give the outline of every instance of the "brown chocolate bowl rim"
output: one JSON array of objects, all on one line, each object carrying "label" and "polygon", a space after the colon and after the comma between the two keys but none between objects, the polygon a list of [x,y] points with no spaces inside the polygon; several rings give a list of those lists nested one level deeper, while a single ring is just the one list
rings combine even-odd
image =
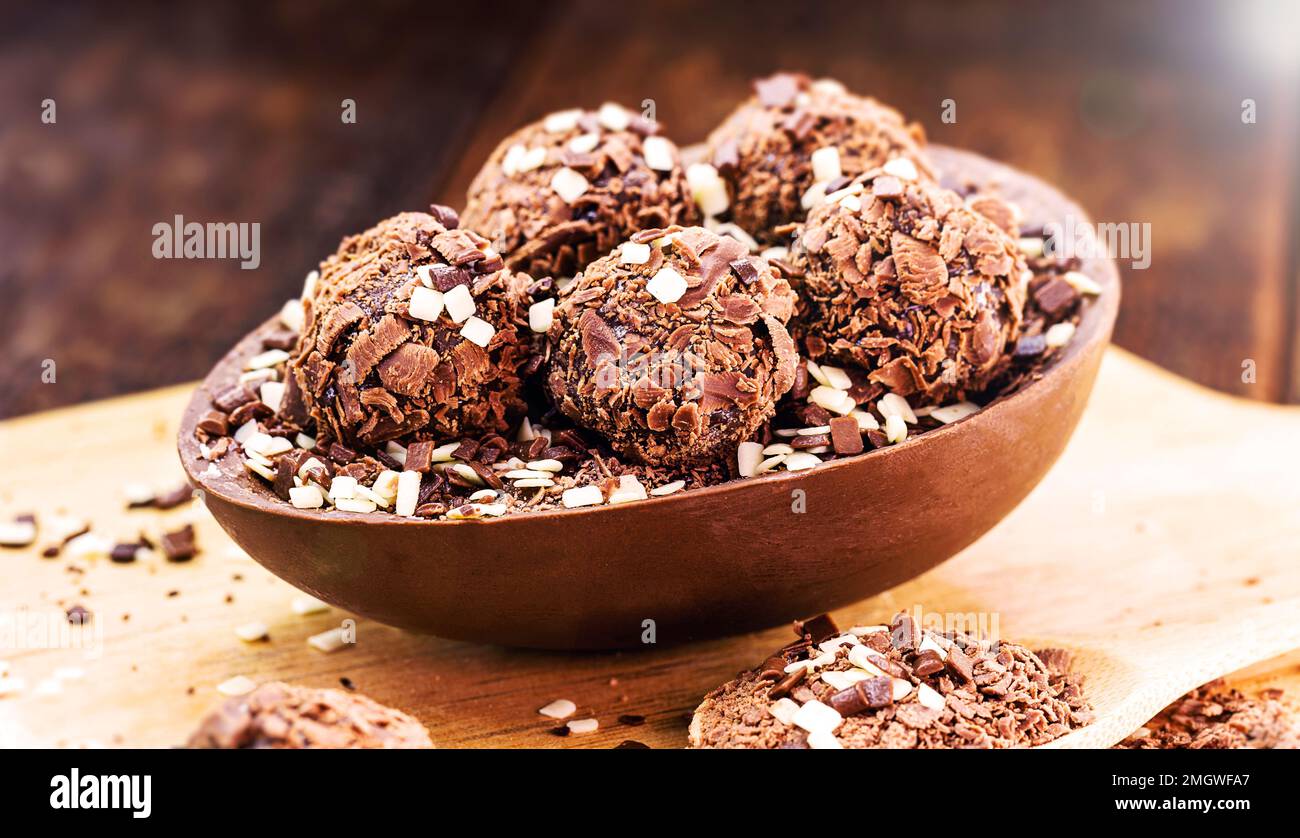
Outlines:
[{"label": "brown chocolate bowl rim", "polygon": [[[282,500],[246,469],[233,446],[218,462],[224,471],[219,483],[199,472],[210,462],[201,458],[194,432],[199,418],[211,408],[211,398],[243,370],[243,360],[261,350],[261,337],[279,328],[277,314],[244,336],[213,368],[193,394],[183,414],[178,435],[178,452],[191,483],[197,488],[247,510],[270,510],[275,514],[310,521],[345,523],[358,522],[373,526],[396,527],[511,526],[512,522],[546,520],[580,521],[591,515],[626,515],[691,498],[742,491],[750,486],[797,482],[805,477],[808,471],[776,471],[754,478],[736,478],[716,485],[683,489],[671,494],[618,505],[605,504],[582,507],[507,514],[498,517],[446,520],[403,517],[389,512],[359,513],[328,509],[299,509]],[[1083,260],[1082,271],[1101,286],[1101,293],[1083,304],[1078,325],[1069,343],[1045,365],[1040,375],[1009,394],[995,398],[977,412],[894,445],[824,462],[810,471],[822,472],[850,468],[871,458],[895,457],[900,449],[922,444],[941,435],[970,431],[985,423],[995,423],[1008,404],[1033,388],[1045,386],[1048,378],[1076,374],[1093,342],[1107,342],[1119,309],[1120,275],[1111,257],[1093,257]],[[975,153],[930,144],[926,154],[961,162],[993,174],[988,181],[997,182],[1000,174],[1031,185],[1049,203],[1071,211],[1083,222],[1091,219],[1075,202],[1046,182]],[[237,470],[232,479],[226,479],[225,470],[230,464]]]}]

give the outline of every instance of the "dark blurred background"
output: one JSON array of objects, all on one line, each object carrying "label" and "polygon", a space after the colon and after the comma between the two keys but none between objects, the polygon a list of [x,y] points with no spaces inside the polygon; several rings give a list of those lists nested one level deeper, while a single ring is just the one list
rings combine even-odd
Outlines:
[{"label": "dark blurred background", "polygon": [[[347,234],[399,210],[424,208],[432,198],[459,206],[474,170],[504,133],[555,108],[653,99],[670,135],[683,144],[698,141],[747,93],[749,78],[783,68],[828,75],[893,104],[924,125],[933,141],[979,150],[1053,181],[1103,221],[1152,224],[1152,264],[1146,271],[1127,270],[1117,343],[1199,383],[1260,400],[1300,401],[1300,260],[1296,246],[1300,189],[1300,28],[1297,2],[937,3],[623,3],[538,1],[524,4],[348,3],[3,4],[0,34],[0,417],[197,378],[240,336],[300,289],[302,277]],[[163,261],[152,258],[153,226],[180,213],[189,221],[260,222],[261,268],[243,272],[234,261]],[[340,121],[343,99],[356,101],[356,124]],[[57,384],[41,383],[43,360],[56,362]],[[56,100],[57,123],[40,121],[45,99]],[[939,119],[946,98],[957,103],[954,125]],[[1242,123],[1244,99],[1256,101],[1257,122]],[[1255,381],[1242,381],[1247,360],[1254,361]]]}]

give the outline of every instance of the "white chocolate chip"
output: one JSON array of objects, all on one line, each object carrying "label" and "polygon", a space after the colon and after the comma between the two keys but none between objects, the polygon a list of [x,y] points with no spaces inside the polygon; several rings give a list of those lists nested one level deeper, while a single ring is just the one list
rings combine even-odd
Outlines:
[{"label": "white chocolate chip", "polygon": [[666,304],[676,303],[685,293],[688,287],[684,278],[671,267],[663,267],[646,283],[646,290],[660,302]]},{"label": "white chocolate chip", "polygon": [[622,264],[635,265],[644,264],[648,262],[650,258],[650,246],[646,243],[626,242],[621,245],[619,249],[619,262]]},{"label": "white chocolate chip", "polygon": [[621,106],[615,103],[604,103],[600,108],[597,115],[598,122],[609,131],[624,131],[630,123],[631,118],[629,112]]},{"label": "white chocolate chip", "polygon": [[1018,248],[1023,255],[1030,259],[1036,259],[1041,258],[1044,254],[1044,240],[1039,237],[1027,237],[1018,239]]},{"label": "white chocolate chip", "polygon": [[275,413],[279,413],[286,385],[282,382],[274,381],[269,381],[262,384],[259,389],[259,398],[265,404]]},{"label": "white chocolate chip", "polygon": [[582,111],[578,109],[571,109],[552,113],[546,117],[543,123],[545,130],[551,133],[563,133],[574,129],[582,115]]},{"label": "white chocolate chip", "polygon": [[565,508],[575,508],[602,504],[605,500],[599,486],[591,485],[567,489],[562,493],[562,503]]},{"label": "white chocolate chip", "polygon": [[875,416],[865,411],[855,409],[848,414],[852,416],[857,420],[858,426],[860,431],[879,430],[879,423]]},{"label": "white chocolate chip", "polygon": [[593,151],[599,143],[601,137],[596,133],[587,133],[578,136],[569,141],[567,146],[570,151],[576,154],[584,154]]},{"label": "white chocolate chip", "polygon": [[918,651],[934,651],[942,660],[947,660],[948,656],[948,652],[933,639],[930,635],[926,634],[922,640],[918,647]]},{"label": "white chocolate chip", "polygon": [[787,725],[792,725],[794,716],[801,706],[789,698],[781,698],[772,704],[769,708],[771,715],[783,724]]},{"label": "white chocolate chip", "polygon": [[649,495],[657,497],[670,495],[684,488],[685,484],[684,480],[678,480],[663,485],[650,490]]},{"label": "white chocolate chip", "polygon": [[311,298],[314,294],[319,277],[319,270],[311,270],[305,277],[302,291],[301,298],[305,300]]},{"label": "white chocolate chip", "polygon": [[356,495],[357,480],[349,475],[339,475],[334,477],[329,490],[329,499],[333,502],[343,499],[353,499]]},{"label": "white chocolate chip", "polygon": [[608,503],[613,505],[643,500],[647,499],[647,493],[645,488],[634,475],[625,474],[620,476],[618,486],[612,490],[608,499]]},{"label": "white chocolate chip", "polygon": [[460,446],[461,442],[451,442],[435,448],[431,453],[431,462],[437,463],[440,462],[451,462],[453,458],[452,455]]},{"label": "white chocolate chip", "polygon": [[394,513],[399,516],[410,517],[414,515],[418,501],[422,476],[420,472],[412,471],[402,471],[399,476],[397,484],[397,492],[394,505]]},{"label": "white chocolate chip", "polygon": [[527,149],[519,161],[516,172],[521,173],[534,170],[541,167],[546,162],[547,154],[547,148],[540,146]]},{"label": "white chocolate chip", "polygon": [[852,381],[848,374],[841,368],[825,365],[821,365],[820,370],[825,379],[824,383],[834,388],[846,391],[852,389]]},{"label": "white chocolate chip", "polygon": [[444,309],[444,293],[423,286],[419,286],[414,289],[409,302],[409,315],[413,318],[429,322],[436,321]]},{"label": "white chocolate chip", "polygon": [[301,333],[305,322],[305,313],[301,299],[290,299],[283,304],[279,316],[282,324],[287,328],[296,333]]},{"label": "white chocolate chip", "polygon": [[464,322],[476,312],[476,305],[467,285],[462,284],[456,286],[444,293],[443,297],[446,313],[450,316],[454,323],[460,324]]},{"label": "white chocolate chip", "polygon": [[245,695],[251,692],[256,688],[257,684],[246,676],[238,675],[224,681],[215,687],[220,694],[230,697],[233,697]]},{"label": "white chocolate chip", "polygon": [[286,351],[279,349],[271,349],[251,357],[244,365],[244,370],[256,370],[265,369],[276,366],[289,360],[290,356]]},{"label": "white chocolate chip", "polygon": [[839,712],[818,700],[814,699],[802,705],[793,716],[791,720],[793,724],[811,733],[822,731],[830,733],[840,726],[843,720]]},{"label": "white chocolate chip", "polygon": [[803,209],[810,210],[821,204],[825,199],[825,182],[817,182],[810,186],[801,198],[801,205]]},{"label": "white chocolate chip", "polygon": [[567,699],[557,699],[539,709],[538,713],[549,718],[556,719],[564,719],[571,716],[575,713],[577,708],[574,702]]},{"label": "white chocolate chip", "polygon": [[551,188],[566,204],[572,204],[587,191],[589,184],[586,178],[576,171],[567,167],[563,167],[554,174],[550,183]]},{"label": "white chocolate chip", "polygon": [[815,150],[811,155],[810,160],[815,182],[827,182],[841,177],[842,171],[838,148],[834,146],[828,146]]},{"label": "white chocolate chip", "polygon": [[508,149],[501,162],[501,171],[507,176],[512,176],[518,173],[520,165],[526,153],[525,147],[519,144],[515,144]]},{"label": "white chocolate chip", "polygon": [[943,696],[927,684],[921,683],[917,690],[917,699],[920,704],[932,710],[943,710],[945,706],[945,700]]},{"label": "white chocolate chip", "polygon": [[472,343],[484,348],[488,346],[496,332],[495,327],[480,318],[472,316],[465,321],[459,334]]},{"label": "white chocolate chip", "polygon": [[1064,274],[1062,278],[1067,282],[1078,292],[1085,295],[1100,295],[1103,289],[1097,282],[1087,275],[1078,271],[1069,271]]},{"label": "white chocolate chip", "polygon": [[341,650],[350,644],[342,628],[334,628],[318,634],[310,636],[307,640],[308,645],[317,650],[326,653],[331,653]]},{"label": "white chocolate chip", "polygon": [[527,468],[539,471],[557,473],[563,470],[564,464],[556,459],[549,458],[537,460],[527,462]]},{"label": "white chocolate chip", "polygon": [[907,158],[895,158],[885,163],[882,169],[884,173],[898,178],[902,180],[915,181],[919,179],[919,173],[913,161]]},{"label": "white chocolate chip", "polygon": [[900,417],[908,424],[917,424],[918,418],[905,398],[895,393],[886,393],[880,398],[877,406],[881,414],[885,417],[896,415]]},{"label": "white chocolate chip", "polygon": [[892,678],[893,700],[896,702],[900,701],[912,692],[913,686],[909,681],[899,678]]},{"label": "white chocolate chip", "polygon": [[253,621],[236,627],[234,632],[238,639],[250,643],[266,640],[269,636],[269,629],[265,623],[258,621]]},{"label": "white chocolate chip", "polygon": [[757,442],[748,441],[739,443],[737,450],[738,471],[741,477],[753,477],[757,472],[757,467],[763,459],[763,445]]},{"label": "white chocolate chip", "polygon": [[[358,498],[339,498],[335,503],[336,508],[342,511],[360,513],[372,513],[377,509],[377,505],[374,501]],[[361,491],[365,487],[358,486],[357,489]]]},{"label": "white chocolate chip", "polygon": [[886,417],[885,430],[888,441],[895,444],[900,443],[906,440],[908,436],[908,429],[906,424],[901,416],[895,414]]},{"label": "white chocolate chip", "polygon": [[773,470],[784,462],[789,455],[785,453],[781,453],[763,459],[757,466],[755,470],[755,476],[767,473]]},{"label": "white chocolate chip", "polygon": [[931,410],[929,415],[943,424],[949,424],[976,413],[980,410],[980,406],[968,401],[962,401],[951,405],[935,408]]},{"label": "white chocolate chip", "polygon": [[1073,323],[1065,322],[1058,323],[1050,327],[1045,334],[1045,342],[1048,347],[1058,348],[1066,346],[1072,338],[1075,332],[1075,327]]},{"label": "white chocolate chip", "polygon": [[303,594],[293,598],[291,601],[291,609],[294,614],[300,616],[306,616],[323,613],[329,610],[328,604],[314,597]]},{"label": "white chocolate chip", "polygon": [[828,731],[816,731],[808,735],[807,742],[809,749],[844,749],[842,744],[832,732]]},{"label": "white chocolate chip", "polygon": [[789,471],[798,471],[810,469],[821,464],[822,461],[815,455],[804,451],[797,451],[794,453],[786,456],[784,462],[785,468]]},{"label": "white chocolate chip", "polygon": [[37,532],[35,524],[29,521],[0,522],[0,545],[8,547],[22,547],[34,543]]},{"label": "white chocolate chip", "polygon": [[672,171],[676,164],[676,150],[674,146],[668,139],[658,136],[650,136],[643,141],[643,156],[648,168],[658,171]]},{"label": "white chocolate chip", "polygon": [[314,485],[289,488],[290,502],[293,507],[301,509],[312,509],[324,506],[325,500],[319,488]]},{"label": "white chocolate chip", "polygon": [[567,726],[571,734],[579,735],[593,733],[599,728],[598,720],[593,718],[589,719],[575,720],[567,722]]},{"label": "white chocolate chip", "polygon": [[695,163],[688,167],[686,177],[694,199],[704,216],[717,216],[729,207],[729,199],[725,184],[714,167],[706,163]]}]

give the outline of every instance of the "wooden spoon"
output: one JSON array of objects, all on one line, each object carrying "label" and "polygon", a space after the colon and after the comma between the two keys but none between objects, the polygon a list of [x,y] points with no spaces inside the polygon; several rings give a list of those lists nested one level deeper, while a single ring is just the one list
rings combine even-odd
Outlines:
[{"label": "wooden spoon", "polygon": [[1042,747],[1049,748],[1106,748],[1118,743],[1188,691],[1245,667],[1300,648],[1300,599],[1292,599],[1246,609],[1210,613],[1202,620],[1188,620],[1119,633],[1060,637],[1035,643],[1035,648],[1055,646],[1075,652],[1074,669],[1086,676],[1085,692],[1097,715],[1095,723]]},{"label": "wooden spoon", "polygon": [[[244,339],[220,362],[195,394],[182,420],[179,437],[180,458],[216,520],[250,556],[290,583],[333,604],[389,624],[457,639],[554,649],[636,648],[651,638],[660,644],[738,633],[846,605],[915,577],[957,553],[995,525],[1029,493],[1061,453],[1081,415],[1117,314],[1119,273],[1110,259],[1091,259],[1082,267],[1104,290],[1086,307],[1074,338],[1038,380],[972,416],[899,445],[795,473],[780,473],[618,506],[514,515],[495,520],[435,522],[333,511],[293,509],[248,475],[233,451],[216,463],[218,474],[209,474],[192,431],[215,393],[237,377],[242,361],[257,351],[270,322]],[[935,149],[931,156],[941,170],[966,182],[994,185],[1021,207],[1028,224],[1085,217],[1082,210],[1042,182],[968,153]]]}]

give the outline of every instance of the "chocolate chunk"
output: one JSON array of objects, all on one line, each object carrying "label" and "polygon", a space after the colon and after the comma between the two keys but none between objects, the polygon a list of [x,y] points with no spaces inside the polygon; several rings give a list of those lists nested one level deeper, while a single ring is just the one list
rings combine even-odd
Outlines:
[{"label": "chocolate chunk", "polygon": [[1046,340],[1044,334],[1037,334],[1023,336],[1018,340],[1015,347],[1014,354],[1017,358],[1034,357],[1041,355],[1046,349]]},{"label": "chocolate chunk", "polygon": [[802,683],[807,676],[807,671],[806,667],[801,667],[786,675],[769,690],[768,695],[770,699],[775,700],[786,696],[796,687]]},{"label": "chocolate chunk", "polygon": [[436,204],[431,204],[429,212],[439,223],[449,230],[453,230],[459,228],[459,215],[455,210],[448,206]]},{"label": "chocolate chunk", "polygon": [[797,635],[809,637],[813,644],[819,644],[840,634],[839,630],[832,618],[828,614],[824,613],[795,624],[795,631]]},{"label": "chocolate chunk", "polygon": [[212,403],[220,412],[228,414],[246,403],[256,400],[257,396],[247,385],[240,383],[220,392],[213,398]]},{"label": "chocolate chunk", "polygon": [[406,470],[414,471],[423,473],[429,471],[432,465],[432,453],[437,445],[431,441],[413,442],[407,449],[405,466]]},{"label": "chocolate chunk", "polygon": [[974,681],[973,667],[974,663],[964,652],[954,646],[949,651],[946,664],[948,669],[959,683],[968,684]]},{"label": "chocolate chunk", "polygon": [[344,465],[352,462],[357,458],[357,454],[353,449],[336,442],[329,444],[328,455],[329,458],[340,465]]},{"label": "chocolate chunk", "polygon": [[761,679],[778,681],[784,678],[788,674],[784,671],[788,661],[783,657],[777,656],[772,656],[765,660],[763,664],[759,667],[759,676]]},{"label": "chocolate chunk", "polygon": [[1070,283],[1060,278],[1054,277],[1038,285],[1033,293],[1034,300],[1042,311],[1052,317],[1058,316],[1070,307],[1078,298],[1078,293]]},{"label": "chocolate chunk", "polygon": [[168,561],[175,562],[185,562],[193,558],[198,553],[195,541],[195,531],[192,525],[187,524],[182,528],[172,532],[164,533],[161,539],[161,546]]},{"label": "chocolate chunk", "polygon": [[919,677],[927,677],[944,670],[945,664],[940,655],[931,648],[917,653],[912,662],[912,672]]},{"label": "chocolate chunk", "polygon": [[616,745],[613,749],[650,749],[650,746],[636,740],[623,740],[620,744]]},{"label": "chocolate chunk", "polygon": [[187,483],[182,483],[174,488],[155,497],[153,505],[157,508],[165,510],[179,506],[193,500],[193,488]]},{"label": "chocolate chunk", "polygon": [[228,419],[227,414],[217,411],[207,411],[199,420],[196,425],[197,428],[213,436],[219,437],[224,436],[228,433]]},{"label": "chocolate chunk", "polygon": [[278,497],[287,502],[290,497],[290,490],[296,486],[294,480],[297,471],[292,462],[286,457],[282,457],[276,463],[275,477],[273,481],[273,489]]},{"label": "chocolate chunk", "polygon": [[892,678],[880,676],[860,681],[831,695],[828,702],[829,706],[839,712],[841,716],[851,716],[869,709],[876,710],[893,704],[893,693]]},{"label": "chocolate chunk", "polygon": [[110,560],[115,563],[133,563],[136,559],[136,554],[141,545],[137,543],[120,543],[115,545],[110,552]]},{"label": "chocolate chunk", "polygon": [[630,726],[639,726],[644,725],[646,720],[643,715],[635,714],[623,714],[618,717],[619,723]]},{"label": "chocolate chunk", "polygon": [[850,455],[861,453],[864,449],[861,431],[856,418],[851,416],[833,417],[829,423],[831,430],[830,435],[833,448],[837,454]]}]

